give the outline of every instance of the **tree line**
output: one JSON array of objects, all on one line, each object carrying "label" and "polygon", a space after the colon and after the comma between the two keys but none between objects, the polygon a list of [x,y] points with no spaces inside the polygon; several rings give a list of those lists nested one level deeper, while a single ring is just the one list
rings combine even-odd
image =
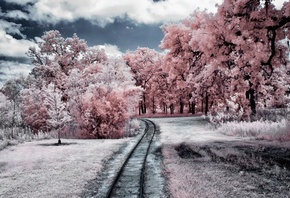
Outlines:
[{"label": "tree line", "polygon": [[217,13],[213,14],[205,11],[194,11],[189,17],[178,23],[164,24],[162,28],[164,35],[160,46],[162,53],[145,47],[132,51],[128,51],[120,58],[109,58],[104,51],[96,47],[90,47],[75,34],[70,38],[63,38],[59,32],[55,30],[45,32],[38,44],[38,48],[30,48],[27,54],[31,59],[34,66],[29,76],[7,81],[1,91],[6,96],[0,96],[2,104],[10,102],[13,110],[10,114],[11,122],[30,127],[36,131],[58,129],[78,137],[93,138],[113,138],[122,137],[125,124],[132,115],[136,114],[159,113],[198,113],[215,115],[219,112],[226,112],[237,120],[247,120],[256,113],[256,108],[275,108],[286,107],[289,101],[289,72],[290,2],[285,2],[281,8],[276,8],[270,1],[246,0],[225,0],[218,8]]}]

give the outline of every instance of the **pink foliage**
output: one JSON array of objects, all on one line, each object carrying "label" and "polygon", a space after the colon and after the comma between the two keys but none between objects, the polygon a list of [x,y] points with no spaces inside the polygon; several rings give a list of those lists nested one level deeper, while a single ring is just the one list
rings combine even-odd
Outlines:
[{"label": "pink foliage", "polygon": [[30,48],[28,54],[35,66],[25,82],[8,84],[4,87],[3,91],[8,98],[14,101],[20,100],[16,97],[20,90],[18,85],[27,88],[22,91],[23,120],[25,124],[36,130],[48,130],[51,126],[47,125],[47,121],[52,118],[49,105],[43,105],[43,101],[48,101],[48,97],[45,93],[46,87],[51,84],[58,90],[58,101],[62,108],[61,113],[67,112],[71,117],[71,122],[66,125],[65,131],[75,137],[94,138],[117,138],[122,136],[125,123],[129,117],[139,110],[139,114],[146,113],[155,113],[159,111],[175,113],[178,106],[180,115],[188,108],[188,112],[195,113],[202,112],[217,115],[221,112],[228,114],[233,114],[235,119],[245,120],[256,112],[256,108],[269,107],[284,107],[287,100],[285,94],[289,87],[289,71],[290,3],[286,1],[280,10],[276,8],[268,1],[262,2],[254,0],[224,0],[216,14],[198,11],[191,13],[193,14],[179,23],[163,25],[164,37],[160,46],[166,53],[160,53],[148,48],[139,48],[133,52],[128,52],[120,59],[109,58],[103,50],[97,47],[88,47],[85,41],[79,38],[76,34],[68,38],[63,38],[59,32],[54,30],[45,32],[37,48]]},{"label": "pink foliage", "polygon": [[95,87],[92,91],[85,94],[83,99],[84,109],[84,116],[83,114],[84,125],[87,130],[86,136],[93,138],[118,138],[122,137],[124,127],[127,120],[129,116],[126,111],[126,102],[123,97],[122,93],[114,91],[110,92],[100,87]]},{"label": "pink foliage", "polygon": [[[116,59],[109,59],[103,50],[96,47],[89,48],[84,40],[80,39],[74,34],[72,38],[63,38],[58,31],[50,31],[45,33],[39,45],[39,49],[31,48],[28,54],[34,61],[35,67],[32,71],[29,77],[32,81],[34,86],[24,91],[23,96],[23,100],[25,124],[37,130],[50,128],[58,130],[62,129],[62,133],[70,137],[95,138],[118,138],[122,137],[124,127],[129,117],[134,112],[132,111],[138,103],[141,92],[140,87],[136,87],[130,69],[122,60]],[[42,97],[38,98],[33,98],[35,90]],[[38,121],[39,125],[33,124],[33,119]],[[35,118],[28,114],[34,111]]]},{"label": "pink foliage", "polygon": [[[254,90],[259,101],[253,101],[259,104],[269,105],[271,103],[278,107],[285,104],[283,97],[287,89],[288,79],[286,74],[289,61],[287,46],[282,41],[290,32],[286,25],[290,23],[288,8],[289,10],[289,3],[285,3],[281,10],[277,10],[271,3],[261,4],[257,1],[244,0],[240,1],[232,0],[226,0],[218,8],[218,12],[214,14],[196,11],[188,19],[176,24],[169,24],[162,27],[165,35],[160,48],[168,51],[165,58],[165,67],[169,74],[171,84],[179,88],[184,88],[191,92],[194,97],[191,101],[200,101],[202,107],[207,106],[212,112],[221,111],[231,108],[230,103],[234,101],[243,111],[245,116],[249,115],[249,101],[246,97],[246,93],[250,88]],[[252,113],[254,107],[251,102]]]},{"label": "pink foliage", "polygon": [[166,80],[167,74],[163,71],[161,66],[164,58],[162,54],[157,53],[155,50],[147,48],[139,48],[133,52],[127,52],[123,57],[127,64],[130,68],[137,85],[142,87],[144,91],[143,92],[142,100],[139,105],[139,114],[143,113],[147,113],[147,112],[150,107],[151,113],[156,113],[157,106],[161,106],[160,104],[164,103],[166,99],[167,82]]},{"label": "pink foliage", "polygon": [[47,109],[44,103],[45,98],[44,94],[40,90],[35,87],[29,89],[25,89],[21,92],[22,100],[22,117],[25,125],[28,126],[36,133],[39,131],[46,131],[50,130],[50,128],[47,124],[47,120],[49,117]]}]

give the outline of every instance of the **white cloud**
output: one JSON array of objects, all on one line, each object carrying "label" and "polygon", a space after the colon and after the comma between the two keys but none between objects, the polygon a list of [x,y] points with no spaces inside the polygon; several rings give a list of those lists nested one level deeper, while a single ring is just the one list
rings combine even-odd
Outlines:
[{"label": "white cloud", "polygon": [[[27,7],[30,17],[35,20],[45,22],[56,23],[61,20],[73,21],[82,18],[89,20],[94,23],[103,26],[108,23],[112,23],[116,17],[125,18],[129,18],[137,23],[152,24],[178,21],[183,19],[190,15],[194,10],[198,9],[202,10],[206,9],[210,12],[214,12],[218,9],[214,6],[217,4],[221,4],[224,0],[205,0],[201,1],[195,0],[168,0],[156,2],[152,0],[117,0],[113,1],[103,0],[48,0],[5,0],[8,2],[14,2],[23,5],[29,2],[35,2]],[[281,5],[284,0],[276,0],[272,2],[277,6]],[[26,16],[19,13],[11,13],[14,14],[18,14],[17,17],[24,17]]]},{"label": "white cloud", "polygon": [[33,3],[37,1],[38,0],[4,0],[9,3],[14,3],[22,5],[24,5],[28,3]]},{"label": "white cloud", "polygon": [[28,51],[29,47],[33,46],[37,46],[36,45],[33,41],[26,40],[24,39],[18,40],[14,38],[10,35],[5,32],[4,30],[0,29],[0,55],[4,56],[15,57],[26,57],[25,53]]},{"label": "white cloud", "polygon": [[4,81],[22,76],[27,76],[33,67],[33,65],[29,64],[22,63],[11,61],[0,61],[1,74],[0,75],[0,87],[6,82]]},{"label": "white cloud", "polygon": [[[28,51],[29,47],[34,46],[36,46],[36,43],[32,41],[28,40],[25,40],[26,36],[22,34],[20,30],[21,26],[21,25],[6,21],[0,19],[0,54],[1,56],[20,57],[26,57],[25,53]],[[22,37],[23,38],[19,40],[17,39],[10,35],[18,35]]]},{"label": "white cloud", "polygon": [[12,11],[8,11],[5,15],[5,17],[9,18],[20,19],[24,19],[28,20],[29,18],[27,14],[19,10],[14,10]]},{"label": "white cloud", "polygon": [[118,57],[123,55],[123,53],[119,50],[118,46],[109,44],[106,44],[102,45],[98,45],[97,47],[101,48],[99,49],[104,49],[106,53],[109,57]]},{"label": "white cloud", "polygon": [[0,19],[0,30],[4,30],[6,32],[11,34],[15,34],[21,36],[23,38],[25,38],[25,34],[24,36],[20,31],[21,25],[19,24],[15,24],[17,23],[10,22]]},{"label": "white cloud", "polygon": [[216,10],[215,4],[223,2],[220,0],[204,0],[203,2],[190,0],[168,0],[155,3],[149,0],[120,0],[116,1],[100,0],[76,0],[72,1],[64,0],[38,0],[34,5],[29,7],[30,17],[35,20],[46,21],[51,23],[55,23],[60,20],[65,20],[72,21],[82,17],[102,25],[113,22],[115,17],[128,18],[138,23],[152,24],[153,23],[162,23],[172,21],[177,21],[183,19],[191,14],[195,9],[200,8],[201,10],[208,9],[208,11],[215,12]]},{"label": "white cloud", "polygon": [[8,76],[6,77],[11,77],[17,75],[28,75],[33,66],[32,64],[28,64],[22,63],[11,61],[0,61],[1,72],[5,73]]}]

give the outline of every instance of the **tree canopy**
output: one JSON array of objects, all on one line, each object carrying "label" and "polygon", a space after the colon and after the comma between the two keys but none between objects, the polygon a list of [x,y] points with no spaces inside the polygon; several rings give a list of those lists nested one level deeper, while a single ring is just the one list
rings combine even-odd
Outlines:
[{"label": "tree canopy", "polygon": [[3,113],[8,115],[5,105],[13,107],[12,122],[20,124],[20,113],[24,124],[35,131],[42,130],[46,131],[61,127],[63,135],[72,135],[76,137],[95,138],[111,138],[122,137],[125,124],[129,117],[138,113],[140,114],[161,112],[180,113],[189,112],[194,114],[199,112],[207,114],[215,115],[219,112],[227,112],[239,120],[246,120],[256,113],[256,108],[278,108],[287,106],[289,90],[289,72],[290,2],[285,2],[281,8],[277,8],[268,0],[263,1],[255,0],[224,0],[215,14],[204,11],[194,11],[188,18],[176,23],[165,24],[161,27],[165,35],[160,44],[161,52],[144,47],[140,47],[134,51],[128,51],[120,58],[109,58],[103,50],[95,46],[90,48],[85,41],[79,38],[76,34],[68,38],[63,38],[59,31],[54,30],[45,32],[37,47],[31,47],[27,54],[31,59],[34,67],[28,77],[8,81],[0,91],[5,95],[0,97]]}]

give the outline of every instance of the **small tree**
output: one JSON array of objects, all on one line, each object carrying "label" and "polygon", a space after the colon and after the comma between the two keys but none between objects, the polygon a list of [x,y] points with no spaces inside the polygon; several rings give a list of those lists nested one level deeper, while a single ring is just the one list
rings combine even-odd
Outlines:
[{"label": "small tree", "polygon": [[128,119],[134,112],[132,111],[137,107],[142,92],[142,88],[136,86],[129,68],[122,59],[111,59],[98,71],[100,72],[87,76],[83,76],[85,80],[90,83],[82,97],[81,102],[81,112],[82,123],[86,129],[85,137],[94,138],[119,138],[123,136],[123,130]]},{"label": "small tree", "polygon": [[46,96],[44,104],[47,106],[49,118],[47,120],[47,124],[57,131],[58,137],[58,144],[61,144],[60,135],[60,129],[67,123],[71,120],[71,117],[68,112],[66,108],[66,104],[62,101],[62,96],[61,91],[54,86],[54,84],[50,83],[45,90],[46,94]]},{"label": "small tree", "polygon": [[0,127],[13,127],[12,123],[13,117],[13,102],[9,101],[6,96],[0,92]]}]

